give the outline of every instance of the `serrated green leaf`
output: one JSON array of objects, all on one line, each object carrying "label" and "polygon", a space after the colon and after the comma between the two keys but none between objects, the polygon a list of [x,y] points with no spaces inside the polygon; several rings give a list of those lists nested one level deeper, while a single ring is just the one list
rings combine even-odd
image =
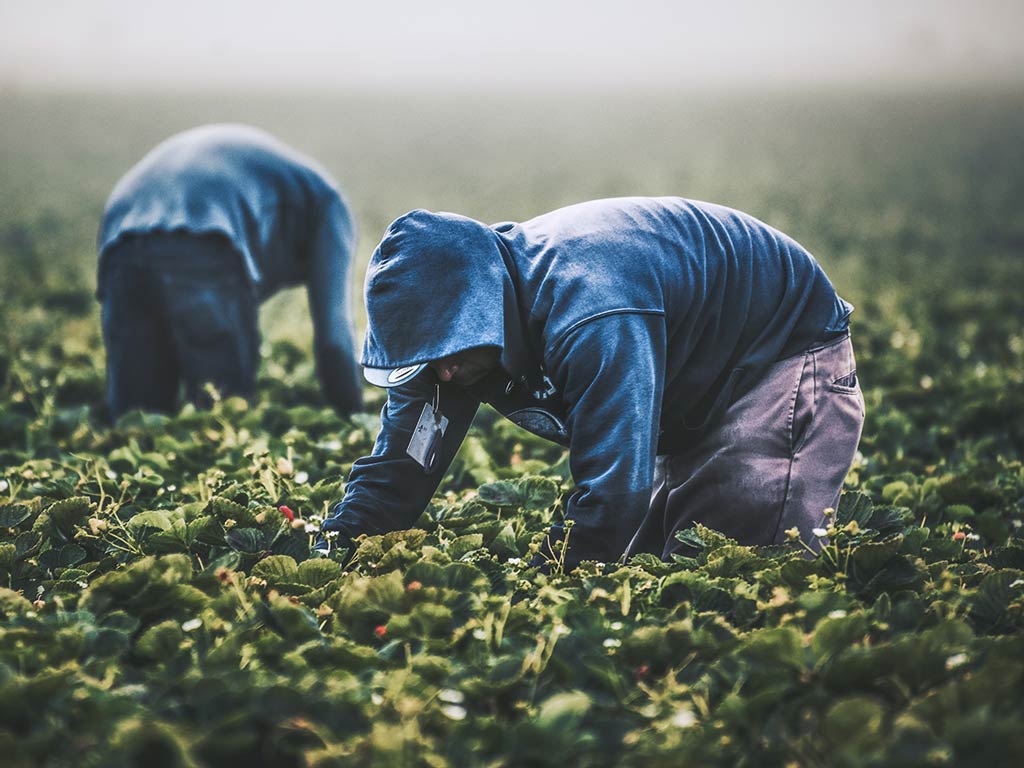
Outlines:
[{"label": "serrated green leaf", "polygon": [[68,568],[77,564],[85,560],[87,556],[86,550],[76,544],[67,544],[61,548],[58,560],[58,566],[64,568]]},{"label": "serrated green leaf", "polygon": [[82,496],[76,496],[56,502],[45,509],[43,514],[49,518],[53,525],[65,532],[69,532],[76,525],[80,523],[90,514],[92,507],[89,499]]},{"label": "serrated green leaf", "polygon": [[286,581],[297,581],[298,568],[294,558],[284,555],[271,555],[257,562],[250,571],[253,577],[264,579],[271,585]]},{"label": "serrated green leaf", "polygon": [[19,505],[3,505],[0,509],[0,528],[15,528],[31,516],[31,511],[26,507]]},{"label": "serrated green leaf", "polygon": [[320,588],[338,578],[342,572],[342,566],[331,560],[322,558],[306,560],[299,564],[297,570],[297,581],[314,589]]},{"label": "serrated green leaf", "polygon": [[483,534],[475,533],[457,537],[449,546],[447,552],[452,559],[457,560],[461,558],[468,553],[483,547]]},{"label": "serrated green leaf", "polygon": [[852,575],[859,580],[865,582],[878,572],[888,562],[897,556],[903,541],[903,535],[898,535],[879,542],[868,542],[855,547],[850,554],[849,561]]},{"label": "serrated green leaf", "polygon": [[231,499],[220,497],[215,497],[210,501],[209,508],[215,518],[223,524],[229,520],[234,520],[237,527],[244,528],[256,527],[256,512]]},{"label": "serrated green leaf", "polygon": [[264,534],[260,529],[252,528],[235,528],[225,533],[225,539],[229,547],[235,551],[250,554],[256,554],[265,550],[266,546],[266,538]]},{"label": "serrated green leaf", "polygon": [[516,538],[515,531],[511,524],[506,524],[491,541],[488,547],[492,552],[502,557],[516,557],[521,554],[518,547]]},{"label": "serrated green leaf", "polygon": [[506,480],[501,480],[481,485],[478,490],[478,498],[486,504],[497,507],[515,507],[519,505],[520,499],[519,489],[514,481]]},{"label": "serrated green leaf", "polygon": [[15,544],[0,544],[0,574],[8,574],[12,573],[16,559],[17,551]]},{"label": "serrated green leaf", "polygon": [[41,544],[43,539],[39,532],[33,531],[26,531],[21,533],[15,538],[16,556],[17,559],[22,559],[37,550]]},{"label": "serrated green leaf", "polygon": [[147,528],[150,528],[162,531],[170,530],[172,526],[172,520],[169,512],[164,510],[154,510],[152,511],[143,511],[133,516],[126,522],[125,527],[130,531],[137,534]]},{"label": "serrated green leaf", "polygon": [[559,484],[546,477],[523,477],[517,483],[521,499],[518,505],[527,511],[542,511],[552,506],[558,498]]},{"label": "serrated green leaf", "polygon": [[836,516],[836,521],[839,526],[844,526],[854,521],[861,527],[866,527],[873,513],[873,505],[870,497],[863,493],[855,492],[847,492],[841,496]]},{"label": "serrated green leaf", "polygon": [[997,626],[1005,615],[1008,608],[1014,597],[1014,591],[1010,585],[1021,578],[1020,572],[1006,571],[998,571],[985,576],[971,602],[970,617],[987,629]]}]

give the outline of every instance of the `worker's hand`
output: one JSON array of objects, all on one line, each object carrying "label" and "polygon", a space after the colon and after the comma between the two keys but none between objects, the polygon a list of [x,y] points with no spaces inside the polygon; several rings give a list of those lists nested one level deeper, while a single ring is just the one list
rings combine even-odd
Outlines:
[{"label": "worker's hand", "polygon": [[326,530],[322,528],[310,551],[311,557],[329,558],[341,563],[343,566],[347,564],[356,550],[356,545],[348,536],[339,531]]},{"label": "worker's hand", "polygon": [[322,534],[317,537],[317,538],[311,550],[311,557],[329,557],[331,549],[329,544]]}]

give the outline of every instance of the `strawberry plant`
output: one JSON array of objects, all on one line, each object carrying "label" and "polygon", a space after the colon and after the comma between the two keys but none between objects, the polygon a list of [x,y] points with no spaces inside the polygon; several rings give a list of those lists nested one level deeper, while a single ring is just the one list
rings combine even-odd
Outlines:
[{"label": "strawberry plant", "polygon": [[[319,523],[342,495],[351,464],[373,446],[382,393],[366,390],[371,412],[340,420],[320,398],[307,345],[269,333],[255,402],[219,398],[208,412],[187,406],[174,416],[133,413],[107,425],[98,316],[91,300],[91,229],[105,189],[83,185],[81,206],[45,197],[51,186],[30,184],[98,154],[124,159],[109,142],[106,117],[75,106],[82,133],[53,144],[32,142],[29,130],[5,132],[4,203],[0,228],[0,598],[0,751],[7,766],[216,766],[485,765],[758,766],[1009,765],[1024,752],[1024,399],[1019,201],[1024,193],[1019,99],[961,95],[960,101],[828,101],[829,122],[793,141],[792,111],[757,113],[707,104],[703,114],[716,126],[696,143],[719,151],[693,155],[675,184],[773,215],[818,250],[855,305],[854,334],[869,418],[840,503],[814,541],[746,548],[706,527],[682,532],[691,555],[666,562],[647,556],[545,574],[527,565],[573,487],[564,452],[484,410],[428,508],[411,529],[358,540],[354,552],[310,557]],[[476,142],[460,139],[443,164],[452,188],[486,189],[500,163]],[[11,125],[59,124],[64,104],[12,95]],[[672,171],[626,149],[607,173],[625,174],[633,192]],[[684,151],[675,121],[656,111],[647,130],[663,159]],[[354,162],[352,189],[381,200],[394,191],[358,169],[392,167],[380,151],[372,163]],[[140,119],[148,137],[163,135],[175,109],[158,100]],[[374,110],[372,126],[353,117],[353,140],[373,148],[382,124]],[[572,199],[586,197],[587,176],[558,179]],[[331,158],[337,144],[333,127],[309,136]],[[578,129],[609,143],[603,113]],[[517,119],[502,108],[494,135],[510,137]],[[762,170],[739,181],[717,157]],[[509,141],[523,154],[545,158],[545,148]],[[538,176],[528,187],[542,197],[552,178]],[[369,240],[386,212],[367,212]],[[111,174],[79,167],[83,180]],[[520,208],[545,209],[530,193]]]}]

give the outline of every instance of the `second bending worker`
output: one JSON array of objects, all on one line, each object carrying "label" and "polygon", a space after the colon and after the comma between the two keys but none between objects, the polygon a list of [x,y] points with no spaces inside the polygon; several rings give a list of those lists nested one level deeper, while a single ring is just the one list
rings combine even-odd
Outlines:
[{"label": "second bending worker", "polygon": [[102,328],[107,357],[108,402],[113,419],[131,408],[170,413],[177,410],[182,384],[187,400],[203,405],[207,382],[226,395],[253,396],[259,357],[258,305],[283,287],[305,284],[314,328],[314,350],[318,374],[326,399],[343,415],[362,407],[361,383],[354,353],[349,285],[356,235],[352,217],[336,183],[318,164],[264,132],[248,126],[223,124],[199,127],[171,137],[152,150],[117,183],[107,203],[99,230],[98,296],[102,303]]}]

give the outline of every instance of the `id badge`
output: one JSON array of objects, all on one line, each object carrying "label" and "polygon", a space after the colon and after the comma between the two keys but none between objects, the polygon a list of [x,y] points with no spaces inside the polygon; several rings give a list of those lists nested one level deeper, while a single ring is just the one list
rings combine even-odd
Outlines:
[{"label": "id badge", "polygon": [[435,469],[441,451],[442,439],[449,422],[447,418],[438,412],[432,403],[426,402],[424,406],[407,448],[407,454],[421,466],[428,475]]}]

